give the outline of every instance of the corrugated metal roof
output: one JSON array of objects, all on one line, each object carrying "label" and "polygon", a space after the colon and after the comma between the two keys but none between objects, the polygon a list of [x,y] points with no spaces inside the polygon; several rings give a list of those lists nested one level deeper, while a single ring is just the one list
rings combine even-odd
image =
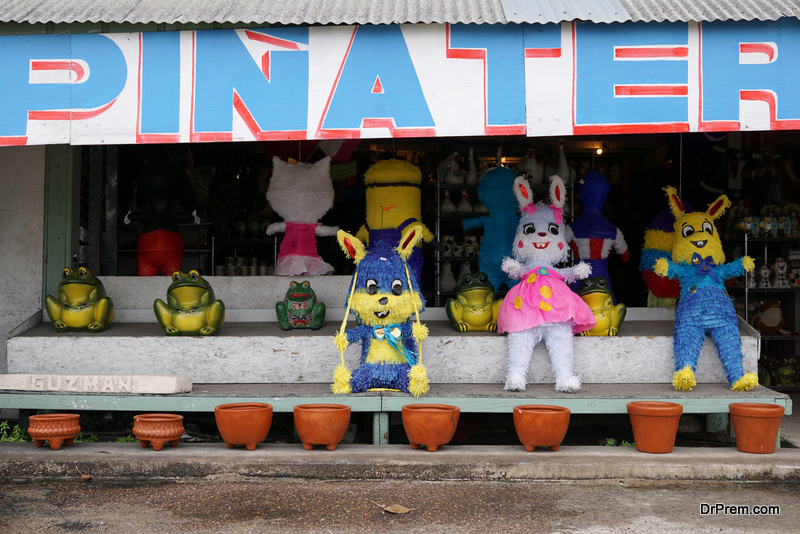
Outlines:
[{"label": "corrugated metal roof", "polygon": [[596,22],[649,21],[774,20],[783,16],[800,18],[800,0],[3,0],[0,4],[0,22],[35,23],[64,23],[87,22],[122,23],[248,23],[294,25],[326,24],[459,23],[500,23],[515,22],[546,23],[570,20],[583,20]]},{"label": "corrugated metal roof", "polygon": [[524,23],[546,23],[573,20],[586,20],[600,23],[623,22],[630,20],[630,16],[619,0],[501,0],[506,17],[509,22]]},{"label": "corrugated metal roof", "polygon": [[703,21],[726,20],[776,20],[783,17],[800,18],[800,0],[646,0],[620,0],[620,2],[629,13],[632,21]]},{"label": "corrugated metal roof", "polygon": [[507,23],[500,0],[102,0],[3,0],[0,10],[0,21],[39,23],[44,22],[193,23],[211,22],[289,24],[383,24],[424,22],[429,23],[461,22],[466,23]]}]

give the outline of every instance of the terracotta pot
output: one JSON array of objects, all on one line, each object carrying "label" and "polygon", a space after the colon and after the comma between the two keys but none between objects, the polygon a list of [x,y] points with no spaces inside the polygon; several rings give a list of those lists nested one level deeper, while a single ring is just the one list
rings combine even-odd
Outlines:
[{"label": "terracotta pot", "polygon": [[630,418],[637,450],[641,452],[654,453],[668,453],[673,451],[678,425],[683,409],[682,405],[677,403],[653,401],[637,401],[627,403],[627,410]]},{"label": "terracotta pot", "polygon": [[568,429],[570,417],[570,409],[558,406],[540,405],[523,405],[514,407],[513,412],[513,420],[518,437],[528,452],[533,452],[536,446],[547,447],[552,451],[557,451]]},{"label": "terracotta pot", "polygon": [[214,410],[217,427],[227,447],[232,449],[236,445],[245,445],[247,450],[254,450],[258,443],[262,443],[270,431],[273,413],[273,405],[262,403],[230,403],[216,406]]},{"label": "terracotta pot", "polygon": [[48,442],[52,450],[59,450],[62,445],[71,446],[78,435],[81,431],[78,414],[42,414],[29,417],[29,424],[28,433],[31,437],[36,447],[42,447],[45,441]]},{"label": "terracotta pot", "polygon": [[747,453],[770,454],[774,452],[777,442],[784,410],[783,406],[772,404],[744,403],[730,403],[729,408],[738,450]]},{"label": "terracotta pot", "polygon": [[134,416],[133,435],[139,440],[142,447],[146,448],[152,443],[153,449],[157,451],[161,450],[165,443],[169,443],[173,447],[177,446],[180,438],[184,434],[183,420],[183,416],[171,414],[164,414],[156,413],[154,414],[144,414]]},{"label": "terracotta pot", "polygon": [[316,445],[324,445],[328,451],[333,451],[343,438],[349,425],[351,410],[350,406],[335,404],[308,404],[294,406],[294,424],[305,449],[310,450]]},{"label": "terracotta pot", "polygon": [[455,406],[438,404],[411,404],[402,407],[402,418],[404,427],[412,449],[418,449],[424,444],[431,453],[435,451],[441,446],[449,443],[455,433],[461,409]]}]

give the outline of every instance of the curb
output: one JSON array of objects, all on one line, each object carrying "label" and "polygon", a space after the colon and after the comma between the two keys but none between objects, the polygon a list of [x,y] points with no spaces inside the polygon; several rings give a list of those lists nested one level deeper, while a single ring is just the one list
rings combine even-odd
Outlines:
[{"label": "curb", "polygon": [[631,447],[562,446],[556,453],[541,449],[529,454],[520,446],[446,446],[433,454],[423,449],[413,450],[406,445],[340,445],[334,452],[319,448],[307,452],[297,444],[262,444],[254,451],[247,451],[242,447],[228,449],[222,444],[182,444],[175,448],[167,447],[158,452],[137,444],[79,443],[54,452],[49,447],[37,448],[30,443],[0,443],[0,480],[65,479],[80,477],[79,472],[91,474],[95,480],[118,481],[149,481],[179,479],[200,479],[222,475],[261,478],[292,478],[322,480],[382,480],[583,481],[624,480],[691,481],[800,482],[800,449],[779,449],[773,454],[762,455],[741,453],[734,448],[677,448],[670,454],[642,454]]}]

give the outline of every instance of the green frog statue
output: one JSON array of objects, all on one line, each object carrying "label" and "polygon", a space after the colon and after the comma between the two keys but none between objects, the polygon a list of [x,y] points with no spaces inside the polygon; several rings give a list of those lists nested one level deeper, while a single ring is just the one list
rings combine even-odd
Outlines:
[{"label": "green frog statue", "polygon": [[218,334],[225,320],[225,306],[221,300],[216,300],[214,292],[209,284],[197,271],[193,270],[186,274],[178,270],[172,274],[172,282],[168,289],[168,303],[156,298],[154,305],[154,309],[157,320],[168,336],[209,336]]},{"label": "green frog statue", "polygon": [[612,293],[604,276],[586,278],[581,281],[579,288],[575,291],[590,308],[596,320],[596,326],[589,330],[581,332],[580,336],[616,336],[625,318],[627,310],[626,306],[621,303],[614,306]]},{"label": "green frog statue", "polygon": [[112,299],[108,297],[101,281],[89,272],[87,268],[81,267],[76,270],[67,267],[62,270],[62,279],[59,284],[58,289],[59,299],[47,295],[45,301],[45,308],[57,332],[81,331],[98,332],[106,330],[112,321],[114,312]]},{"label": "green frog statue", "polygon": [[282,330],[287,330],[298,328],[308,328],[315,330],[321,328],[326,312],[325,304],[317,301],[315,293],[308,281],[299,282],[291,281],[283,301],[276,303],[275,308],[278,322]]},{"label": "green frog statue", "polygon": [[463,275],[456,289],[456,299],[448,298],[445,304],[445,310],[453,328],[461,332],[481,331],[496,332],[498,315],[502,299],[495,299],[495,291],[486,273],[481,272],[477,274],[468,273]]}]

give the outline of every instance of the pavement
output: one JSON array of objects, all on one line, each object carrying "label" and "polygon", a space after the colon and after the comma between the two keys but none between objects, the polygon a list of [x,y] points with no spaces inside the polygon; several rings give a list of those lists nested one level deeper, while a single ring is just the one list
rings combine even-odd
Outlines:
[{"label": "pavement", "polygon": [[[642,481],[707,481],[800,482],[800,409],[784,417],[782,431],[785,445],[771,454],[748,454],[731,447],[677,447],[669,454],[650,454],[637,451],[635,447],[563,446],[557,451],[542,449],[527,453],[522,445],[447,445],[435,452],[411,449],[409,445],[385,445],[341,444],[332,452],[320,446],[308,452],[299,444],[261,444],[252,452],[241,446],[229,450],[223,443],[182,443],[175,447],[165,446],[160,452],[134,443],[77,443],[54,452],[48,445],[38,449],[31,443],[0,443],[0,480],[44,480],[77,478],[86,473],[103,480],[154,480],[253,477],[326,480],[479,480]],[[800,393],[791,393],[793,404],[799,407]]]}]

